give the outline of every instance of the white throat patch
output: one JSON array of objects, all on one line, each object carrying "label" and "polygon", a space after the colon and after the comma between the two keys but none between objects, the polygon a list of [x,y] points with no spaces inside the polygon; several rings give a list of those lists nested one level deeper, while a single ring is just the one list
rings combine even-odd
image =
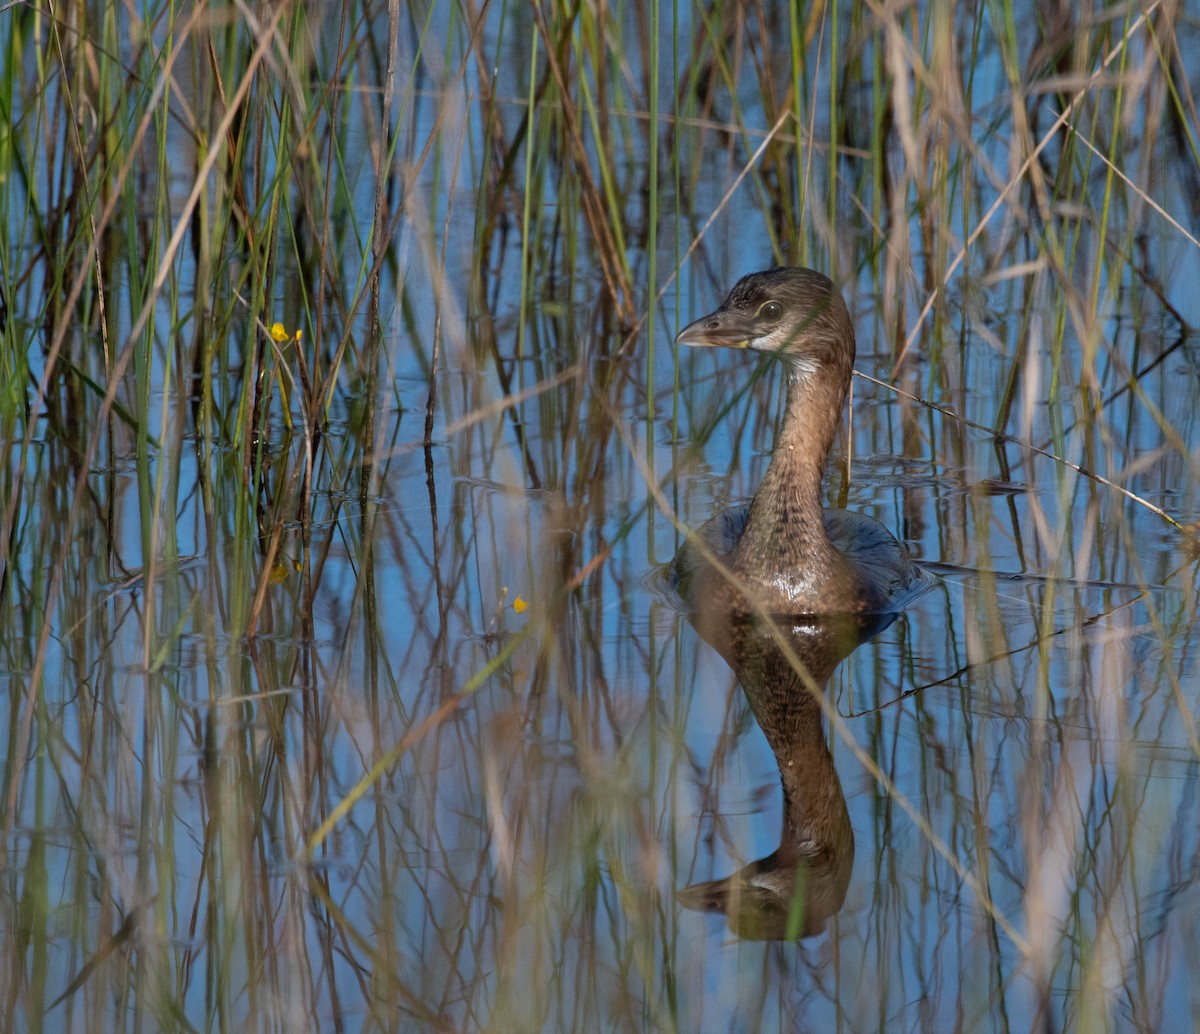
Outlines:
[{"label": "white throat patch", "polygon": [[799,380],[806,380],[821,371],[821,363],[815,358],[811,356],[799,356],[786,359],[789,365],[791,378]]}]

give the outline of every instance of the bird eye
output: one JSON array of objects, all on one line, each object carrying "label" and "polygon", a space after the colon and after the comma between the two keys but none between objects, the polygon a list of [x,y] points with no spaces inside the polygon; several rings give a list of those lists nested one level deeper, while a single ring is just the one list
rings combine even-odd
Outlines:
[{"label": "bird eye", "polygon": [[782,314],[782,308],[781,304],[775,301],[768,301],[761,306],[759,310],[759,316],[765,320],[774,321],[780,318]]}]

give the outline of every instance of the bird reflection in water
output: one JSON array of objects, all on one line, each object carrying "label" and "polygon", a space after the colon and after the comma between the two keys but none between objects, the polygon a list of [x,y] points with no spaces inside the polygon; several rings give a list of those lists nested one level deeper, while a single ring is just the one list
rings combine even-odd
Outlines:
[{"label": "bird reflection in water", "polygon": [[[691,618],[703,638],[720,653],[735,673],[778,763],[783,794],[783,818],[780,845],[776,850],[726,878],[690,886],[678,892],[678,901],[691,910],[725,912],[730,930],[746,939],[796,939],[816,935],[843,905],[854,859],[854,838],[844,795],[824,734],[821,704],[812,690],[823,691],[836,665],[859,645],[891,623],[896,616],[833,615],[769,621],[748,615],[718,616],[708,612]],[[780,642],[795,656],[788,659]]]}]

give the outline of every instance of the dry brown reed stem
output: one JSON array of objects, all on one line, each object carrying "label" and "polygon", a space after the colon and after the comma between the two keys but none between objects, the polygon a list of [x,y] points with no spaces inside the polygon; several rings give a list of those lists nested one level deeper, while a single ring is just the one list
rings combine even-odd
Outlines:
[{"label": "dry brown reed stem", "polygon": [[[394,94],[400,23],[398,0],[388,0],[388,36],[385,80],[375,163],[375,183],[371,243],[372,260],[367,292],[366,409],[363,421],[364,446],[359,471],[359,498],[361,510],[362,568],[365,573],[360,589],[367,628],[375,626],[374,562],[374,530],[376,507],[374,502],[378,481],[378,467],[375,461],[378,392],[377,388],[383,332],[380,317],[380,300],[382,269],[391,244],[391,231],[385,236],[387,224],[387,188],[391,180],[394,163],[391,112]],[[264,598],[269,579],[269,568],[264,568],[257,604]],[[331,378],[337,369],[336,365],[329,370]],[[271,544],[278,539],[279,525]]]},{"label": "dry brown reed stem", "polygon": [[[624,274],[624,264],[610,227],[605,217],[603,200],[592,178],[588,153],[581,134],[574,108],[569,102],[570,88],[557,53],[557,46],[540,5],[533,5],[533,15],[544,40],[547,59],[563,99],[562,112],[570,140],[577,173],[581,184],[585,216],[597,247],[603,275],[612,301],[625,325],[632,322],[636,316],[633,291]],[[563,28],[563,39],[568,38],[569,24]]]}]

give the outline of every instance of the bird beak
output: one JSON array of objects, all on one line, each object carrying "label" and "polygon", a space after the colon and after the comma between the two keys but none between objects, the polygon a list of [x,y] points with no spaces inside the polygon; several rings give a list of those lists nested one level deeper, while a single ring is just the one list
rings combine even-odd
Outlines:
[{"label": "bird beak", "polygon": [[675,345],[684,345],[714,347],[747,348],[753,335],[753,329],[749,323],[728,311],[718,310],[687,325],[675,336]]}]

